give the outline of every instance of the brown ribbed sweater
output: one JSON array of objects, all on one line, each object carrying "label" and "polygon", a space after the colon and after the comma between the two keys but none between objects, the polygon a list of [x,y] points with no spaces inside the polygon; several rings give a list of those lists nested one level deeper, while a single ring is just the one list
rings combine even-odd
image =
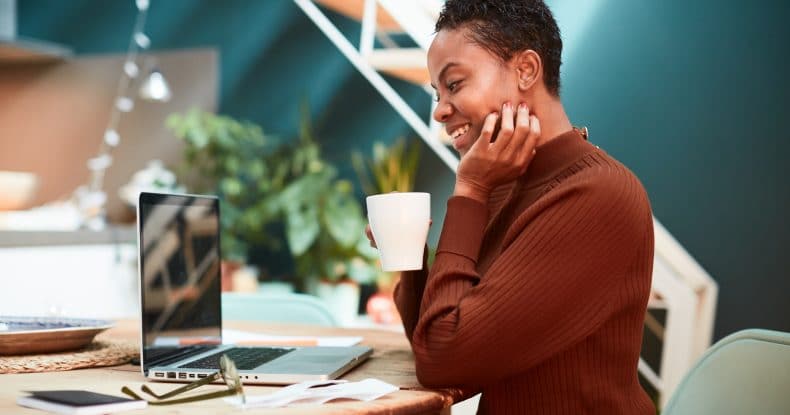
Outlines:
[{"label": "brown ribbed sweater", "polygon": [[479,414],[655,414],[654,406],[638,382],[637,369],[646,306],[650,291],[654,244],[651,212],[647,195],[637,178],[624,166],[582,138],[576,131],[569,131],[540,146],[524,177],[493,191],[488,206],[466,197],[450,197],[435,260],[429,271],[403,272],[394,296],[414,352],[418,379],[426,387],[457,387],[482,391]]}]

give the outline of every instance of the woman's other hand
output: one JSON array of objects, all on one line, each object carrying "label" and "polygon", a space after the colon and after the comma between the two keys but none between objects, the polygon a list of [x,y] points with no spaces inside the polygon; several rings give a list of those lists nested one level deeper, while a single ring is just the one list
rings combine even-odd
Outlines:
[{"label": "woman's other hand", "polygon": [[500,131],[494,136],[498,115],[495,111],[486,117],[480,136],[461,160],[458,167],[454,195],[469,197],[483,203],[487,203],[490,192],[497,186],[514,180],[525,173],[534,154],[540,133],[540,125],[536,116],[530,115],[527,106],[522,103],[515,110],[510,103],[505,103],[502,108]]},{"label": "woman's other hand", "polygon": [[365,229],[365,233],[370,242],[370,246],[374,248],[378,248],[377,247],[374,236],[373,236],[371,228],[369,224],[367,224]]}]

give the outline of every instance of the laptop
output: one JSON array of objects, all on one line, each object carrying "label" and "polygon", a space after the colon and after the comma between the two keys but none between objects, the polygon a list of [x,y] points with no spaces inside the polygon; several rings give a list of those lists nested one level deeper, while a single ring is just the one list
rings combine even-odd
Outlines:
[{"label": "laptop", "polygon": [[141,370],[147,378],[158,381],[185,382],[205,377],[219,370],[219,358],[226,353],[235,363],[244,384],[288,384],[311,380],[326,380],[335,379],[372,355],[372,349],[364,346],[334,347],[243,347],[222,344],[221,286],[220,281],[220,215],[218,198],[209,196],[166,194],[142,192],[139,197],[138,212],[139,278],[141,306]]}]

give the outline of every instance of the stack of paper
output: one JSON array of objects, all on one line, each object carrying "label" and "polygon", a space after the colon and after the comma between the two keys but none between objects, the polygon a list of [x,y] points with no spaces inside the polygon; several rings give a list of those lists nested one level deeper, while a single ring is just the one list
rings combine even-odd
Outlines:
[{"label": "stack of paper", "polygon": [[366,379],[358,382],[348,382],[343,380],[327,381],[309,381],[291,385],[269,395],[247,397],[243,400],[238,397],[228,398],[225,400],[243,409],[260,408],[275,408],[288,406],[312,404],[322,404],[335,399],[351,399],[365,401],[371,401],[398,390],[398,387],[376,379]]}]

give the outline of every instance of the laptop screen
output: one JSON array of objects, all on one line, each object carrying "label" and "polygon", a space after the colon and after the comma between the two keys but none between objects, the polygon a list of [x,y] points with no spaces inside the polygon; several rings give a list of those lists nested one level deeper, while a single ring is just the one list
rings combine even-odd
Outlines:
[{"label": "laptop screen", "polygon": [[218,199],[213,197],[141,193],[139,203],[140,259],[142,324],[144,348],[143,362],[149,359],[152,349],[162,346],[183,346],[197,344],[221,344],[221,327],[219,207]]}]

